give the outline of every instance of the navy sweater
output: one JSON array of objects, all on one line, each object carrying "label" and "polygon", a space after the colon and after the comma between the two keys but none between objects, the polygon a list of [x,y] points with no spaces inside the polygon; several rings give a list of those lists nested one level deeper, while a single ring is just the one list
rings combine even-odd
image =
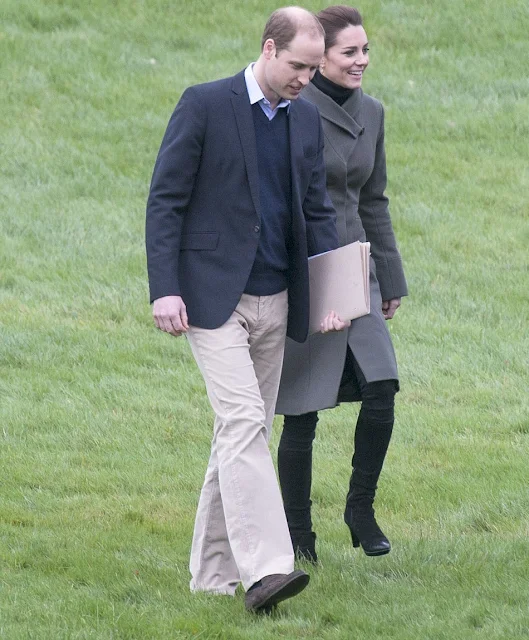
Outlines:
[{"label": "navy sweater", "polygon": [[254,264],[244,292],[253,295],[271,295],[287,289],[288,252],[291,230],[292,207],[291,184],[291,169],[288,115],[286,108],[280,108],[274,118],[270,122],[258,102],[252,105],[257,150],[260,187],[260,206],[261,210],[260,239]]}]

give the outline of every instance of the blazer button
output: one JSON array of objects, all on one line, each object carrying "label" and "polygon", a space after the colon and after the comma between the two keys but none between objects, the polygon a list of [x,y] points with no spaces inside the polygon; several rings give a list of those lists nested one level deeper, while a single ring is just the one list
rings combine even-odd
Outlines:
[{"label": "blazer button", "polygon": [[257,234],[258,233],[260,232],[260,227],[259,225],[255,225],[254,230]]}]

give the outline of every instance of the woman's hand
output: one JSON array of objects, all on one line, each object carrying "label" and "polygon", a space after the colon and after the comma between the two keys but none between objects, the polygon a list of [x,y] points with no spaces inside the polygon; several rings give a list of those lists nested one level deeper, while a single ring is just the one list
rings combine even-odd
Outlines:
[{"label": "woman's hand", "polygon": [[320,325],[321,329],[321,333],[324,333],[336,331],[341,331],[346,328],[350,326],[351,322],[350,320],[346,321],[342,321],[338,315],[332,310],[324,319]]},{"label": "woman's hand", "polygon": [[388,300],[382,302],[382,312],[386,320],[390,320],[394,317],[396,310],[400,307],[401,303],[401,298],[396,298]]}]

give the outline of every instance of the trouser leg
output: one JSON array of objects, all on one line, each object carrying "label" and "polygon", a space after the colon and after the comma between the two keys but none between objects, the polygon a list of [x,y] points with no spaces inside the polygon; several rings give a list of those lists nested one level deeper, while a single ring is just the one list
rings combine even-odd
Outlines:
[{"label": "trouser leg", "polygon": [[[235,565],[245,590],[264,576],[276,573],[290,573],[293,569],[293,553],[280,493],[268,445],[269,434],[280,375],[285,335],[287,304],[286,292],[272,296],[262,297],[244,296],[231,318],[220,329],[206,330],[191,327],[187,335],[196,360],[204,378],[209,398],[216,415],[211,459],[197,514],[190,566],[192,574],[191,589],[217,591],[220,583],[232,585]],[[217,563],[210,561],[213,554],[211,541],[222,558],[223,575],[219,583]],[[221,510],[225,518],[219,525]]]},{"label": "trouser leg", "polygon": [[192,577],[191,590],[206,590],[220,594],[233,595],[240,581],[239,571],[229,544],[219,480],[219,470],[215,443],[213,443],[203,486],[201,492],[196,517],[192,543],[192,551],[190,559],[190,570]]}]

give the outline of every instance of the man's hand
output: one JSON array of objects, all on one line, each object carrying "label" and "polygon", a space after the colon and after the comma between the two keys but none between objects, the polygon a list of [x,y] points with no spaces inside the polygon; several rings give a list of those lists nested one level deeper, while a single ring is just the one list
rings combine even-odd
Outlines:
[{"label": "man's hand", "polygon": [[153,315],[156,326],[161,330],[177,337],[186,332],[189,328],[186,307],[181,296],[165,296],[155,300],[153,306]]},{"label": "man's hand", "polygon": [[321,324],[321,333],[324,333],[336,331],[341,331],[346,328],[350,326],[351,322],[350,320],[346,321],[342,321],[337,314],[332,310],[324,319]]},{"label": "man's hand", "polygon": [[400,307],[401,303],[401,298],[393,298],[395,299],[387,300],[382,302],[382,312],[386,320],[390,320],[394,317],[396,310]]}]

